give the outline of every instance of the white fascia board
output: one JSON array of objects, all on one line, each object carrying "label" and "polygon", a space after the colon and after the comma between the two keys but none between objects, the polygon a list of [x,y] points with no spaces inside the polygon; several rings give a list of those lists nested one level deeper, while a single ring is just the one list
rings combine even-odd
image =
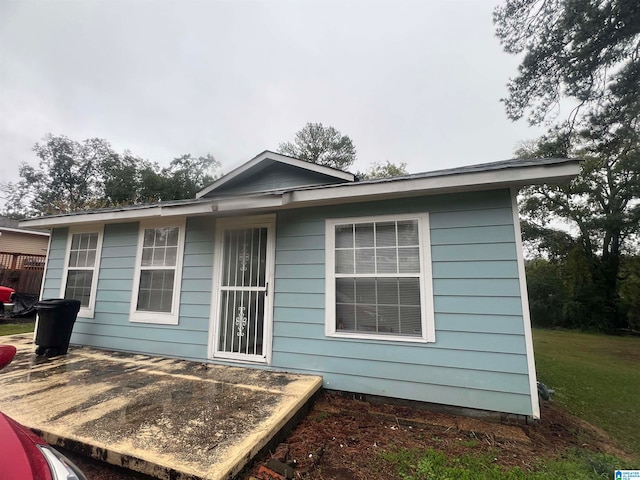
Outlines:
[{"label": "white fascia board", "polygon": [[579,162],[554,165],[513,168],[500,170],[476,172],[374,183],[355,183],[315,189],[292,191],[287,194],[285,204],[324,203],[333,200],[347,201],[365,197],[373,199],[377,197],[398,197],[422,194],[432,194],[463,191],[484,190],[494,188],[505,188],[549,182],[560,182],[571,179],[579,173],[580,169]]},{"label": "white fascia board", "polygon": [[122,210],[33,219],[20,222],[20,226],[35,228],[50,228],[91,223],[114,223],[172,216],[188,216],[268,209],[275,210],[301,207],[307,205],[320,205],[381,199],[455,192],[485,190],[497,188],[508,188],[548,182],[561,182],[575,177],[580,171],[580,162],[562,163],[563,164],[531,166],[420,178],[393,180],[371,183],[350,183],[332,186],[326,186],[261,196],[211,199],[211,202],[188,204],[145,207]]},{"label": "white fascia board", "polygon": [[320,165],[304,161],[273,152],[265,151],[252,159],[224,175],[202,190],[196,193],[196,199],[200,198],[210,192],[248,171],[263,161],[272,160],[281,163],[297,167],[336,178],[339,178],[351,182],[355,181],[355,176],[349,172],[344,172]]},{"label": "white fascia board", "polygon": [[113,223],[155,218],[164,218],[172,216],[200,215],[215,212],[216,206],[211,203],[197,203],[199,204],[175,205],[163,205],[115,211],[80,214],[64,216],[37,218],[20,222],[20,226],[27,226],[31,228],[56,228],[70,226],[78,224],[101,223]]},{"label": "white fascia board", "polygon": [[51,233],[47,232],[35,231],[32,230],[20,229],[5,227],[0,227],[0,232],[4,231],[9,232],[23,234],[37,235],[41,236],[45,236],[49,237]]}]

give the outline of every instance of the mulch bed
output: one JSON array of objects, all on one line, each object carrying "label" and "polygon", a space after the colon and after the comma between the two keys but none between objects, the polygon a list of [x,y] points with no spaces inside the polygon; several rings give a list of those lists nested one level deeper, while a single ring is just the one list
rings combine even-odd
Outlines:
[{"label": "mulch bed", "polygon": [[496,463],[505,467],[518,467],[530,470],[535,459],[558,457],[571,448],[584,448],[616,455],[623,458],[629,457],[614,445],[605,433],[569,414],[557,405],[547,402],[542,407],[541,420],[533,425],[505,425],[469,418],[398,406],[369,403],[347,398],[336,393],[322,392],[308,415],[275,450],[258,458],[243,479],[278,480],[286,477],[278,474],[278,466],[284,464],[292,467],[295,479],[324,480],[356,480],[389,479],[397,477],[394,466],[380,457],[380,451],[402,448],[413,450],[437,449],[452,457],[468,454],[485,454],[494,456]]},{"label": "mulch bed", "polygon": [[[380,452],[403,448],[419,451],[429,449],[442,451],[449,457],[476,454],[492,455],[496,463],[507,468],[516,466],[529,470],[537,458],[556,458],[573,448],[581,448],[610,454],[629,459],[629,455],[617,448],[604,432],[569,414],[554,403],[546,402],[542,405],[541,420],[533,425],[504,425],[471,418],[432,412],[420,409],[359,401],[333,392],[321,392],[307,416],[297,425],[277,448],[257,458],[238,479],[243,480],[282,480],[286,476],[276,473],[286,466],[291,474],[286,477],[304,480],[385,480],[397,478],[394,466],[380,457]],[[84,470],[90,480],[147,480],[149,477],[108,465],[70,453],[70,457]]]}]

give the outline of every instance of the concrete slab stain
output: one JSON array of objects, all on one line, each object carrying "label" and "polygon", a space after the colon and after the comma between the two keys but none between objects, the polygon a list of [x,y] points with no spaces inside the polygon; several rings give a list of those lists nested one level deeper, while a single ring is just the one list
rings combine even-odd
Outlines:
[{"label": "concrete slab stain", "polygon": [[293,416],[321,386],[321,377],[193,362],[164,358],[72,347],[67,356],[36,360],[30,336],[3,337],[3,342],[14,344],[20,354],[0,377],[0,410],[30,427],[40,431],[48,441],[89,454],[97,458],[161,478],[179,480],[232,478]]}]

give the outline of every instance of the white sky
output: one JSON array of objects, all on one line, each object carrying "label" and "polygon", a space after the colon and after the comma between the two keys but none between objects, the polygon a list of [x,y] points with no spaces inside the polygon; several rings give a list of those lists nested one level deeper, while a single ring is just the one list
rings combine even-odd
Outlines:
[{"label": "white sky", "polygon": [[0,181],[17,180],[20,162],[38,163],[31,147],[47,133],[62,134],[79,141],[92,137],[106,138],[119,153],[128,148],[132,153],[166,165],[179,154],[212,154],[227,168],[290,139],[307,122],[323,122],[352,137],[359,155],[353,170],[364,169],[372,162],[407,162],[410,173],[511,158],[517,142],[539,136],[541,130],[507,120],[500,98],[505,96],[508,77],[516,75],[518,59],[503,52],[493,33],[492,12],[497,1],[479,0],[401,1],[345,1],[65,0],[0,0]]}]

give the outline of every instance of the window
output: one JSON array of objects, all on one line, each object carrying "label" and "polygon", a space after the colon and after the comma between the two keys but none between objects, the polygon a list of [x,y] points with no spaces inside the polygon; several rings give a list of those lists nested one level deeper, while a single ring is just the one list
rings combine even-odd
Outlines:
[{"label": "window", "polygon": [[90,230],[83,230],[71,229],[68,236],[65,266],[61,290],[62,298],[78,300],[82,303],[78,316],[89,318],[93,318],[99,265],[103,232],[101,227]]},{"label": "window", "polygon": [[405,216],[386,216],[350,219],[332,219],[326,221],[326,249],[327,253],[326,276],[326,334],[332,336],[338,336],[413,341],[435,341],[434,332],[428,214]]},{"label": "window", "polygon": [[136,273],[132,301],[131,320],[139,322],[178,324],[178,314],[183,245],[184,241],[184,221],[174,224],[142,224],[140,229]]}]

